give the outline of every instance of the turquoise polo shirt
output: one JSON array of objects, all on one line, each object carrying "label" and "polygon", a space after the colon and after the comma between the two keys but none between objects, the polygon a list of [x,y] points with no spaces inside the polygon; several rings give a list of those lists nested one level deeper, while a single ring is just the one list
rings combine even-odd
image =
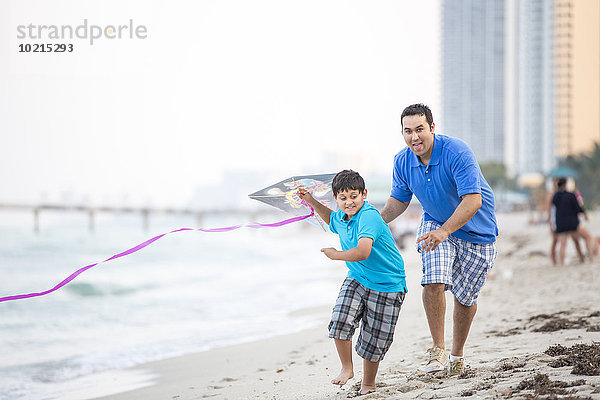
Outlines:
[{"label": "turquoise polo shirt", "polygon": [[365,201],[360,210],[349,220],[345,219],[346,215],[343,211],[337,210],[330,215],[330,230],[339,235],[341,246],[344,251],[357,247],[359,239],[364,237],[371,238],[373,242],[371,252],[368,258],[362,261],[345,262],[349,270],[348,277],[355,279],[364,286],[372,290],[382,292],[407,292],[403,259],[396,247],[388,225],[384,222],[378,210]]},{"label": "turquoise polo shirt", "polygon": [[498,231],[495,213],[495,202],[493,192],[483,176],[473,152],[466,143],[459,139],[435,133],[431,159],[428,165],[424,165],[414,153],[408,147],[399,152],[395,157],[394,161],[393,180],[391,196],[402,202],[408,202],[415,195],[423,207],[425,220],[432,220],[442,224],[446,222],[453,213],[465,194],[478,193],[482,195],[482,206],[470,220],[452,235],[469,242],[482,244],[495,242]]}]

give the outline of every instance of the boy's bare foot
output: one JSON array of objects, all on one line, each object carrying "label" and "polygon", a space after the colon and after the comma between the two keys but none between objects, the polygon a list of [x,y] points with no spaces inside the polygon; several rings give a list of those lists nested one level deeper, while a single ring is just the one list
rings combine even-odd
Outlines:
[{"label": "boy's bare foot", "polygon": [[360,395],[366,395],[372,393],[376,391],[376,386],[375,384],[371,385],[367,385],[363,383],[359,392]]},{"label": "boy's bare foot", "polygon": [[351,370],[342,369],[339,375],[331,381],[332,383],[333,384],[341,386],[345,385],[354,375],[353,370],[349,369]]}]

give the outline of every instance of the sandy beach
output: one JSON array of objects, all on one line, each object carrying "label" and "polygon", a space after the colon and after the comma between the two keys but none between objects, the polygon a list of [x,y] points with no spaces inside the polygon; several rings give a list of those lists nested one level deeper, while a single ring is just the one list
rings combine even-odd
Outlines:
[{"label": "sandy beach", "polygon": [[[381,364],[377,382],[378,392],[361,397],[367,399],[458,398],[585,398],[600,399],[600,261],[578,263],[572,243],[567,249],[567,267],[552,266],[548,255],[550,238],[546,224],[528,225],[529,215],[523,214],[499,214],[501,235],[498,240],[499,255],[493,271],[480,295],[478,312],[466,346],[466,373],[460,376],[449,377],[442,374],[427,376],[421,371],[431,341],[421,303],[420,266],[416,251],[411,247],[402,251],[407,267],[409,292],[401,312],[393,346]],[[339,363],[333,344],[327,335],[330,306],[303,310],[323,320],[320,328],[146,364],[128,370],[87,377],[87,389],[65,394],[62,399],[96,398],[106,400],[153,399],[340,399],[355,397],[362,373],[362,360],[355,355],[355,377],[341,389],[329,382],[339,372]],[[452,298],[447,294],[446,348],[451,345]],[[600,234],[600,215],[596,214],[586,226],[595,236]]]}]

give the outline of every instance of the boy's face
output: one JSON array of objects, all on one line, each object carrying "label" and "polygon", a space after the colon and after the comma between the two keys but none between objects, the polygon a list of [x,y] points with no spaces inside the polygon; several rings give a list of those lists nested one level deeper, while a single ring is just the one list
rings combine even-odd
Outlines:
[{"label": "boy's face", "polygon": [[363,193],[358,190],[351,189],[338,192],[337,196],[335,198],[337,204],[340,209],[347,214],[348,218],[350,218],[354,215],[360,210],[363,205],[367,195],[367,190],[365,189]]}]

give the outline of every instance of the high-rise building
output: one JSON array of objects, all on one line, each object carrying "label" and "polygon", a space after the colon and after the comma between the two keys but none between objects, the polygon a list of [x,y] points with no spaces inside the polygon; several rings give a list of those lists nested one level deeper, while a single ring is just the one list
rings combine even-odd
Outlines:
[{"label": "high-rise building", "polygon": [[504,161],[504,61],[505,11],[504,0],[491,0],[487,1],[473,0],[444,0],[442,4],[442,20],[443,108],[444,133],[463,139],[471,146],[479,161]]},{"label": "high-rise building", "polygon": [[554,35],[555,116],[556,142],[556,152],[559,157],[590,151],[594,142],[600,143],[600,0],[555,0],[554,11],[555,30]]},{"label": "high-rise building", "polygon": [[511,94],[507,99],[507,108],[505,138],[507,145],[505,156],[505,164],[511,176],[533,173],[545,174],[556,165],[554,115],[553,46],[553,0],[506,0],[507,28],[507,56],[510,60],[506,67],[507,92]]},{"label": "high-rise building", "polygon": [[594,142],[600,142],[600,0],[443,0],[442,22],[443,28],[443,101],[444,131],[469,143],[480,162],[491,161],[503,162],[511,176],[535,173],[545,174],[555,167],[559,158],[591,150]]}]

